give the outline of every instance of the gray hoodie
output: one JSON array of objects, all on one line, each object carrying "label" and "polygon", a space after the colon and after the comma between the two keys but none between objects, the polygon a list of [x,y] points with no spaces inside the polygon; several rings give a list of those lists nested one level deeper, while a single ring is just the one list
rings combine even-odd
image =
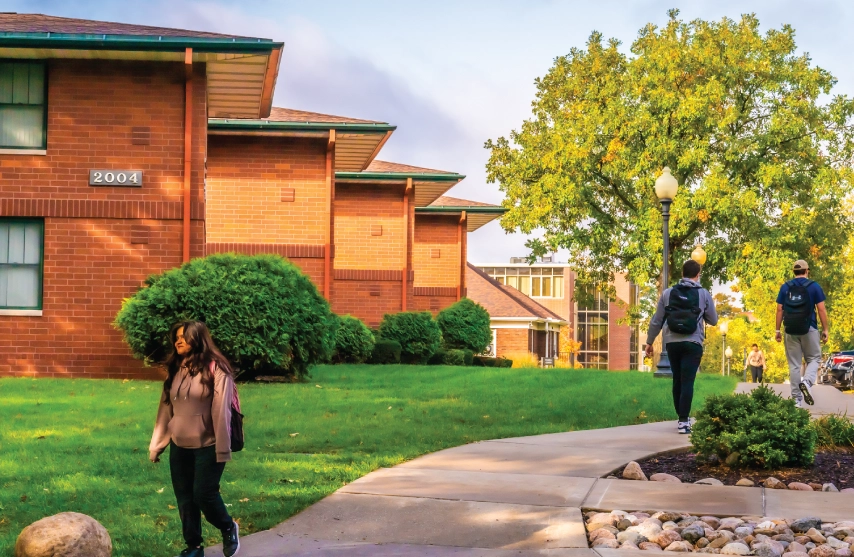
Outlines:
[{"label": "gray hoodie", "polygon": [[651,344],[663,329],[663,344],[674,342],[692,342],[703,345],[705,337],[705,329],[703,321],[712,326],[717,325],[718,319],[714,302],[710,293],[698,283],[690,279],[682,278],[678,284],[699,289],[699,306],[702,312],[698,317],[698,326],[695,332],[689,335],[685,335],[671,332],[668,327],[665,320],[665,308],[669,303],[671,288],[666,289],[659,300],[656,311],[650,323],[647,338],[646,344]]}]

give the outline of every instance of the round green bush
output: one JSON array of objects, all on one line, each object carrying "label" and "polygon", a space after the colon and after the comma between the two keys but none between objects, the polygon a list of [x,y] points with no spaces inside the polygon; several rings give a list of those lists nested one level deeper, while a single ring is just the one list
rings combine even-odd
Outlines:
[{"label": "round green bush", "polygon": [[401,360],[401,345],[398,341],[379,338],[377,339],[369,362],[372,364],[399,364]]},{"label": "round green bush", "polygon": [[349,315],[339,317],[339,324],[335,337],[335,355],[332,359],[338,363],[363,363],[369,359],[374,349],[375,343],[374,333],[359,319]]},{"label": "round green bush", "polygon": [[438,325],[429,312],[403,312],[395,314],[385,314],[380,326],[380,337],[389,340],[394,340],[400,343],[401,349],[401,361],[405,363],[426,363],[429,359],[439,348],[441,344],[441,333]]},{"label": "round green bush", "polygon": [[814,460],[817,432],[811,425],[809,411],[795,407],[794,400],[782,398],[769,388],[761,386],[748,394],[736,394],[716,395],[708,397],[698,414],[691,436],[691,441],[700,456],[708,458],[714,456],[732,466],[772,469],[788,466],[810,466]]},{"label": "round green bush", "polygon": [[255,255],[220,254],[193,260],[178,268],[147,278],[145,287],[123,302],[114,324],[123,334],[135,357],[154,363],[161,362],[170,351],[168,331],[175,322],[191,319],[205,322],[217,344],[235,366],[237,372],[253,375],[307,376],[310,366],[329,360],[334,350],[337,321],[328,304],[310,280],[294,265],[277,255]]},{"label": "round green bush", "polygon": [[483,306],[467,298],[464,298],[438,313],[436,320],[440,328],[445,346],[449,349],[467,349],[477,354],[481,354],[492,341],[492,332],[490,326],[490,315]]}]

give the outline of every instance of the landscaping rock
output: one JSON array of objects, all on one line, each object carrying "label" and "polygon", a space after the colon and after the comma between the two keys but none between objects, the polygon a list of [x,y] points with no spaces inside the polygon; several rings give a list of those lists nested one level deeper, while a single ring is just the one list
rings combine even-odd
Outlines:
[{"label": "landscaping rock", "polygon": [[672,521],[667,521],[669,522],[665,522],[662,526],[662,529],[667,530],[678,530],[679,528],[676,523]]},{"label": "landscaping rock", "polygon": [[623,472],[621,476],[625,479],[644,481],[648,481],[648,479],[638,463],[634,461],[628,463]]},{"label": "landscaping rock", "polygon": [[755,483],[751,480],[746,478],[742,478],[738,480],[735,485],[738,486],[747,487],[751,487],[755,486]]},{"label": "landscaping rock", "polygon": [[766,542],[761,542],[753,545],[753,552],[758,557],[782,557],[783,551],[782,546]]},{"label": "landscaping rock", "polygon": [[806,554],[807,550],[805,546],[797,542],[793,542],[789,544],[787,549],[787,553],[802,553]]},{"label": "landscaping rock", "polygon": [[700,519],[704,522],[711,528],[714,530],[717,530],[721,523],[717,517],[709,516],[701,516]]},{"label": "landscaping rock", "polygon": [[788,489],[785,483],[776,478],[772,476],[767,478],[763,483],[764,487],[770,489]]},{"label": "landscaping rock", "polygon": [[785,533],[783,534],[778,534],[772,537],[772,539],[789,544],[793,543],[795,540],[794,535]]},{"label": "landscaping rock", "polygon": [[592,548],[613,549],[618,549],[619,545],[616,539],[598,539],[592,543]]},{"label": "landscaping rock", "polygon": [[650,476],[649,479],[651,481],[663,482],[672,483],[682,483],[680,479],[672,475],[664,473],[657,473]]},{"label": "landscaping rock", "polygon": [[24,528],[17,539],[15,546],[15,557],[51,557],[55,556],[72,557],[110,557],[112,549],[111,539],[106,529],[96,520],[86,515],[73,512],[63,512],[37,521]]},{"label": "landscaping rock", "polygon": [[619,545],[618,549],[625,550],[635,550],[635,551],[639,550],[639,547],[630,543],[627,542],[620,545]]},{"label": "landscaping rock", "polygon": [[826,544],[836,550],[845,548],[846,549],[850,547],[849,544],[836,538],[830,535],[827,539]]},{"label": "landscaping rock", "polygon": [[804,517],[791,522],[790,527],[795,533],[803,533],[807,532],[811,529],[819,528],[821,524],[821,519],[816,517]]},{"label": "landscaping rock", "polygon": [[736,537],[740,538],[744,538],[752,534],[753,534],[753,527],[748,525],[742,525],[735,529],[734,533],[735,533]]},{"label": "landscaping rock", "polygon": [[591,543],[597,540],[602,539],[616,539],[616,536],[611,531],[601,528],[588,533],[588,539]]},{"label": "landscaping rock", "polygon": [[809,557],[808,553],[806,552],[788,552],[784,555],[787,557]]},{"label": "landscaping rock", "polygon": [[654,540],[661,548],[665,548],[674,542],[683,541],[679,533],[673,530],[663,530]]},{"label": "landscaping rock", "polygon": [[812,549],[808,552],[809,557],[836,557],[836,550],[826,545],[821,545]]},{"label": "landscaping rock", "polygon": [[623,531],[633,526],[633,522],[632,521],[625,518],[622,518],[616,525],[617,529],[621,531]]},{"label": "landscaping rock", "polygon": [[693,545],[688,542],[684,541],[678,541],[674,542],[665,548],[665,551],[676,552],[690,552],[694,549]]},{"label": "landscaping rock", "polygon": [[646,551],[663,551],[661,547],[657,544],[653,542],[644,542],[639,545],[639,549]]},{"label": "landscaping rock", "polygon": [[826,542],[826,537],[820,532],[814,528],[809,529],[805,535],[812,541],[817,544],[822,544]]},{"label": "landscaping rock", "polygon": [[810,541],[809,543],[805,544],[806,549],[807,547],[808,552],[813,549],[815,549],[816,545],[814,542]]},{"label": "landscaping rock", "polygon": [[826,492],[839,492],[838,488],[832,483],[826,483],[821,486],[821,491]]},{"label": "landscaping rock", "polygon": [[637,526],[633,526],[626,531],[636,532],[650,540],[655,539],[662,531],[661,525],[653,519],[650,519]]},{"label": "landscaping rock", "polygon": [[744,521],[738,518],[731,517],[722,519],[718,530],[728,530],[732,532],[738,527],[744,523]]},{"label": "landscaping rock", "polygon": [[711,541],[708,547],[716,549],[720,549],[729,544],[733,540],[723,536]]},{"label": "landscaping rock", "polygon": [[695,484],[702,485],[709,485],[720,486],[725,485],[721,481],[714,478],[705,478],[695,482]]},{"label": "landscaping rock", "polygon": [[795,537],[795,541],[803,545],[805,545],[811,542],[811,540],[807,537],[803,535],[800,535]]},{"label": "landscaping rock", "polygon": [[683,529],[681,533],[682,539],[691,543],[691,544],[695,544],[698,540],[705,537],[705,529],[697,525],[692,525]]},{"label": "landscaping rock", "polygon": [[814,491],[812,487],[806,483],[796,482],[792,482],[788,484],[788,489],[792,490],[805,491]]},{"label": "landscaping rock", "polygon": [[852,551],[848,548],[842,548],[844,549],[840,549],[836,550],[836,556],[839,557],[852,557]]},{"label": "landscaping rock", "polygon": [[739,542],[733,542],[724,546],[721,550],[721,554],[734,555],[738,555],[742,556],[750,554],[750,548],[746,545]]},{"label": "landscaping rock", "polygon": [[740,454],[739,452],[734,452],[727,456],[725,460],[725,464],[730,467],[734,467],[738,465]]},{"label": "landscaping rock", "polygon": [[617,521],[611,513],[606,513],[598,512],[591,515],[588,519],[588,524],[600,524],[613,526],[616,525]]},{"label": "landscaping rock", "polygon": [[621,532],[617,535],[616,539],[620,544],[627,543],[637,546],[641,543],[647,542],[650,540],[642,535],[636,532],[627,531]]},{"label": "landscaping rock", "polygon": [[670,512],[657,512],[652,515],[652,518],[659,520],[662,524],[665,522],[674,522],[682,519],[683,518],[680,513]]},{"label": "landscaping rock", "polygon": [[698,540],[695,544],[698,549],[701,549],[708,546],[711,542],[705,537],[703,537]]}]

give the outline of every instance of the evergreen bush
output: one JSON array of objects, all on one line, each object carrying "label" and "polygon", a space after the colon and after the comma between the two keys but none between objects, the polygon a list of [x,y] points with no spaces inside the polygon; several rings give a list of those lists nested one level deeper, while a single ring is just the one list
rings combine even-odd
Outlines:
[{"label": "evergreen bush", "polygon": [[376,364],[399,364],[401,361],[401,347],[400,343],[394,340],[380,338],[376,340],[369,363]]},{"label": "evergreen bush", "polygon": [[205,322],[218,346],[230,360],[239,374],[305,377],[313,364],[329,361],[334,349],[337,321],[328,304],[307,276],[291,263],[276,255],[254,255],[219,254],[193,260],[180,267],[146,279],[144,287],[123,302],[114,324],[123,334],[135,357],[151,363],[160,363],[171,350],[168,334],[174,323],[184,320],[199,320]]},{"label": "evergreen bush", "polygon": [[427,365],[444,365],[446,353],[444,349],[440,347],[427,361]]},{"label": "evergreen bush", "polygon": [[438,313],[436,320],[441,331],[445,347],[449,349],[467,349],[478,354],[482,353],[492,341],[492,332],[490,326],[490,315],[484,307],[466,297]]},{"label": "evergreen bush", "polygon": [[810,416],[807,410],[796,408],[794,400],[782,398],[769,388],[760,386],[749,394],[733,394],[709,396],[698,413],[691,437],[692,443],[700,456],[705,457],[717,456],[721,461],[733,466],[773,469],[785,466],[808,466],[813,464],[817,433],[810,423]]},{"label": "evergreen bush", "polygon": [[369,359],[374,349],[375,343],[374,333],[359,319],[348,314],[339,318],[339,324],[336,333],[335,355],[333,359],[336,363],[363,363]]},{"label": "evergreen bush", "polygon": [[441,344],[441,333],[438,325],[429,312],[403,312],[394,314],[385,314],[380,326],[380,337],[389,340],[394,340],[400,343],[401,349],[401,361],[410,364],[426,363],[439,348]]},{"label": "evergreen bush", "polygon": [[456,366],[465,366],[465,354],[463,350],[459,349],[449,349],[445,354],[443,361],[443,365]]}]

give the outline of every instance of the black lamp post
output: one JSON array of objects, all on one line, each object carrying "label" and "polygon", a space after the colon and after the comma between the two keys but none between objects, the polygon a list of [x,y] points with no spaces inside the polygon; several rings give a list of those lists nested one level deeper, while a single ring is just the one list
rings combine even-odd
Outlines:
[{"label": "black lamp post", "polygon": [[[669,230],[670,206],[677,193],[678,183],[671,173],[669,167],[664,167],[661,175],[655,181],[655,192],[662,206],[663,228],[663,263],[661,287],[663,292],[669,285]],[[654,377],[672,377],[672,372],[665,344],[662,338],[662,348],[658,364],[654,373]]]}]

